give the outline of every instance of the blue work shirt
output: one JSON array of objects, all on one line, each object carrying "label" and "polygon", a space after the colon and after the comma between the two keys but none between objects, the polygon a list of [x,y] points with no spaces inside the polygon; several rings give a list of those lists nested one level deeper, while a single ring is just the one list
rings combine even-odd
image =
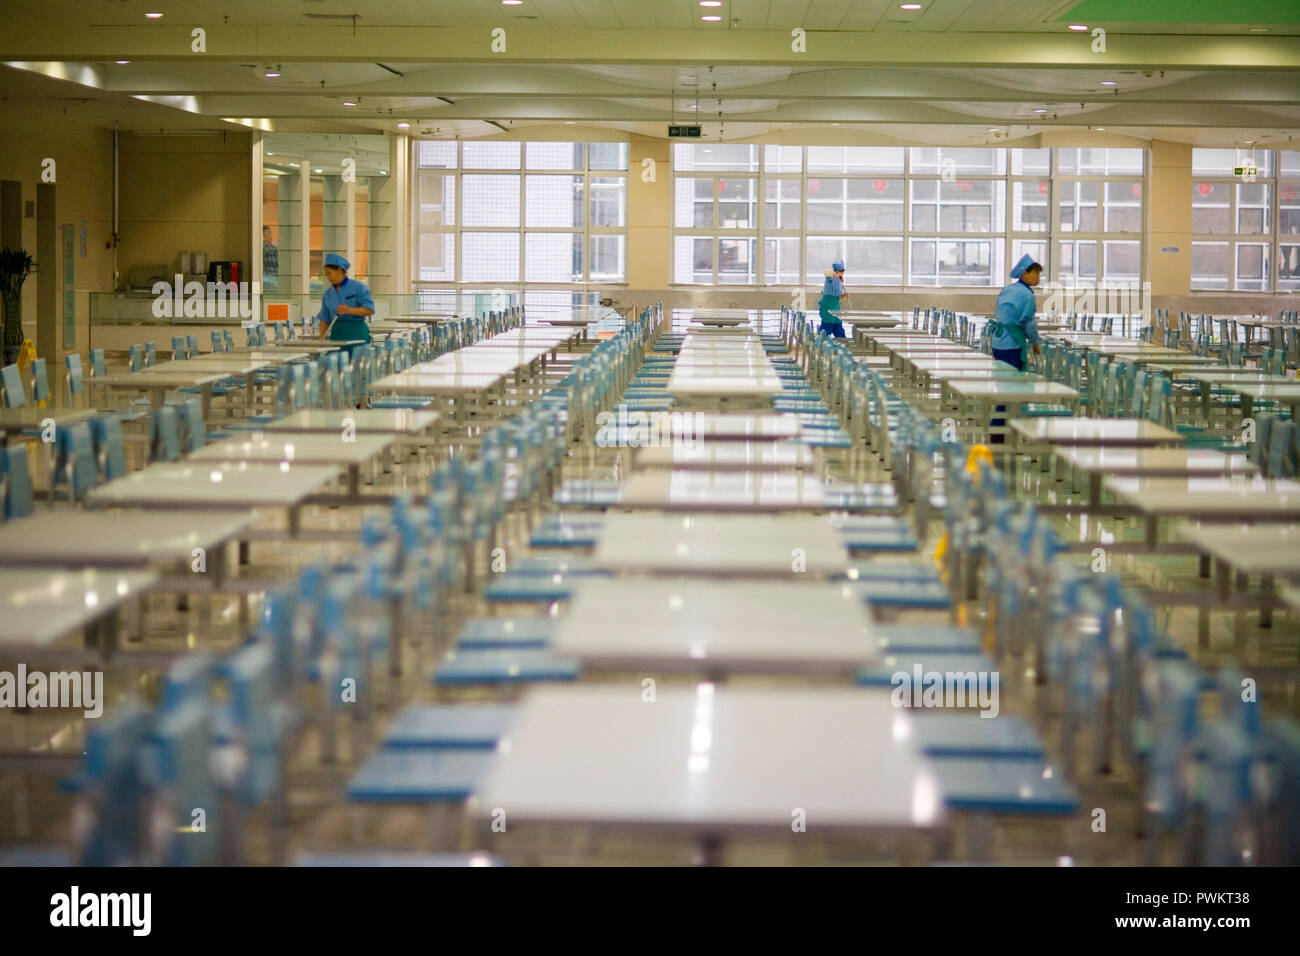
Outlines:
[{"label": "blue work shirt", "polygon": [[836,274],[826,277],[821,295],[838,297],[844,295],[844,283]]},{"label": "blue work shirt", "polygon": [[330,322],[330,338],[336,340],[353,340],[370,341],[367,317],[354,315],[338,315],[337,310],[340,305],[374,310],[374,303],[369,289],[364,283],[345,277],[338,287],[328,286],[323,292],[322,307],[315,317],[319,322]]},{"label": "blue work shirt", "polygon": [[[1022,281],[1018,280],[1004,287],[996,301],[994,320],[1001,325],[1022,325],[1028,344],[1041,344],[1035,320],[1036,305],[1033,289]],[[1005,350],[1020,348],[1020,344],[1010,335],[999,330],[992,336],[991,348]]]}]

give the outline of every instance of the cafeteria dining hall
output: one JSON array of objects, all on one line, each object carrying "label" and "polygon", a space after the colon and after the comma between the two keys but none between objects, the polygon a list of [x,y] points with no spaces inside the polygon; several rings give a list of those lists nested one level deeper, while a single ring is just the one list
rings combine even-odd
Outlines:
[{"label": "cafeteria dining hall", "polygon": [[[1300,6],[1267,0],[439,0],[7,0],[0,52],[0,878],[42,890],[37,913],[14,905],[13,923],[46,924],[49,893],[150,889],[157,936],[186,904],[175,895],[241,867],[240,920],[330,873],[318,893],[418,892],[394,868],[871,867],[987,909],[1007,894],[1108,926],[1129,915],[1249,926],[1254,900],[1182,900],[1172,890],[1245,890],[1300,859]],[[923,905],[897,881],[877,901]],[[993,867],[1010,882],[971,879],[970,868]]]}]

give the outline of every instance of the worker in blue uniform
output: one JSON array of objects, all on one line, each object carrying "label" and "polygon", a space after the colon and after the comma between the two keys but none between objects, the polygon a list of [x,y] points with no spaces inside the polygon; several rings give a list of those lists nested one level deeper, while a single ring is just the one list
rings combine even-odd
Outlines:
[{"label": "worker in blue uniform", "polygon": [[325,257],[324,272],[328,285],[323,294],[322,306],[316,317],[321,326],[320,336],[335,341],[367,343],[371,340],[367,318],[375,313],[374,302],[367,286],[357,280],[348,278],[347,273],[351,263],[336,253],[330,253]]},{"label": "worker in blue uniform", "polygon": [[[1015,280],[1002,289],[997,299],[994,316],[989,322],[991,352],[994,358],[1023,371],[1025,367],[1026,348],[1031,346],[1035,354],[1040,354],[1041,341],[1039,337],[1035,318],[1036,306],[1033,289],[1040,282],[1042,267],[1026,253],[1011,270],[1010,277]],[[1005,426],[1005,419],[994,418],[989,425],[996,428]],[[991,435],[991,443],[1004,443],[1004,435]],[[1004,412],[1005,406],[998,405],[995,411]]]},{"label": "worker in blue uniform", "polygon": [[843,325],[837,313],[840,307],[840,298],[846,296],[844,282],[845,265],[841,262],[834,262],[830,271],[826,272],[822,294],[819,304],[819,310],[821,322],[818,332],[838,338],[846,337]]}]

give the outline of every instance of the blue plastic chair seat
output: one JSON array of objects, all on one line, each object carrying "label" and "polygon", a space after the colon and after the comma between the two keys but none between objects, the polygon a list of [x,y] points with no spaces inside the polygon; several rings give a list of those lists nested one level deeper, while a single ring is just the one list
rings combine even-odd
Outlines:
[{"label": "blue plastic chair seat", "polygon": [[381,750],[374,754],[357,772],[348,785],[347,796],[350,801],[369,803],[416,803],[461,802],[467,799],[484,778],[494,758],[493,751],[463,750]]},{"label": "blue plastic chair seat", "polygon": [[559,658],[544,650],[481,650],[463,651],[453,650],[446,655],[439,664],[433,678],[435,685],[504,684],[544,681],[571,681],[579,677],[580,669],[576,660]]},{"label": "blue plastic chair seat", "polygon": [[483,598],[490,603],[524,603],[566,601],[571,599],[574,586],[572,576],[555,574],[550,576],[534,575],[516,575],[512,572],[494,576],[493,581],[484,589]]},{"label": "blue plastic chair seat", "polygon": [[1036,731],[1021,717],[1003,714],[991,719],[969,714],[914,710],[913,726],[917,740],[926,756],[934,758],[1008,759],[1045,760],[1046,750]]},{"label": "blue plastic chair seat", "polygon": [[510,706],[473,704],[469,705],[434,705],[410,707],[400,713],[383,738],[383,746],[392,749],[454,749],[493,750],[506,731],[517,710]]},{"label": "blue plastic chair seat", "polygon": [[990,759],[961,757],[931,760],[931,765],[938,777],[946,806],[951,810],[998,814],[1061,816],[1073,814],[1078,807],[1078,797],[1059,771],[1037,759]]},{"label": "blue plastic chair seat", "polygon": [[549,643],[554,633],[554,623],[550,618],[474,618],[465,623],[455,640],[457,648],[463,650],[545,648]]},{"label": "blue plastic chair seat", "polygon": [[895,562],[872,561],[868,562],[858,562],[852,565],[844,576],[849,581],[873,582],[934,583],[941,583],[938,572],[933,564],[926,562]]},{"label": "blue plastic chair seat", "polygon": [[857,589],[871,606],[881,608],[923,610],[945,610],[951,607],[951,597],[942,583],[935,581],[875,580],[857,583]]},{"label": "blue plastic chair seat", "polygon": [[911,679],[915,677],[915,667],[919,665],[923,675],[935,672],[943,674],[952,673],[993,673],[996,669],[994,662],[984,653],[924,654],[902,653],[886,656],[881,663],[860,670],[856,676],[858,686],[881,688],[895,688],[894,675],[903,672]]},{"label": "blue plastic chair seat", "polygon": [[983,652],[978,633],[972,628],[942,625],[896,625],[890,624],[878,631],[878,646],[887,655],[953,654],[960,655],[977,654]]}]

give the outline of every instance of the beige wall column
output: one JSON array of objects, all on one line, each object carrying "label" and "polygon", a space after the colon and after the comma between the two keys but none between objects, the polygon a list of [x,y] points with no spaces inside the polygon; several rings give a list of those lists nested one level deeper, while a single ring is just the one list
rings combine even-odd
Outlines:
[{"label": "beige wall column", "polygon": [[1192,149],[1190,145],[1153,140],[1151,146],[1150,193],[1148,200],[1148,232],[1146,238],[1147,269],[1153,298],[1188,295],[1190,289],[1192,185]]},{"label": "beige wall column", "polygon": [[672,206],[669,141],[632,136],[629,148],[627,284],[632,289],[667,289],[671,278],[670,231]]}]

